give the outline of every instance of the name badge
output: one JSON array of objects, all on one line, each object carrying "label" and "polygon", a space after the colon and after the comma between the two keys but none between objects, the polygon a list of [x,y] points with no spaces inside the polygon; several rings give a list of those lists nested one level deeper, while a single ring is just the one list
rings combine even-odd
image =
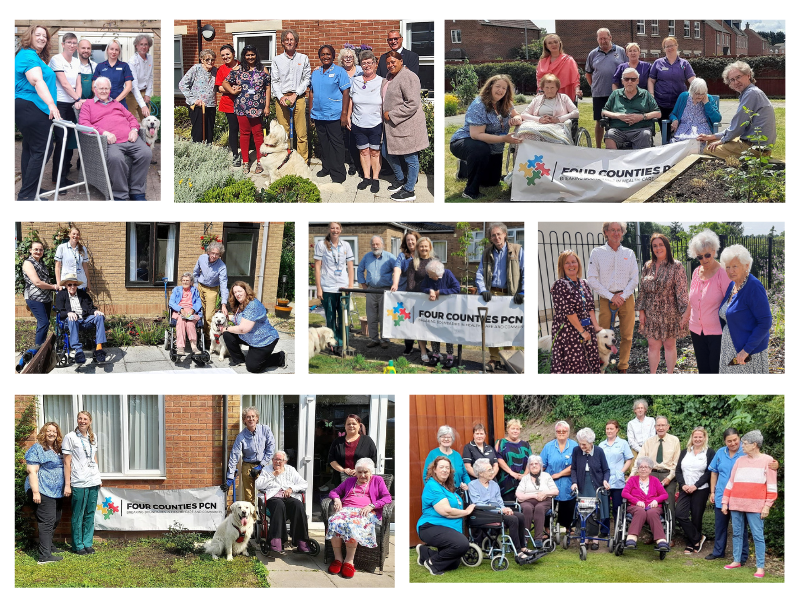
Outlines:
[{"label": "name badge", "polygon": [[247,92],[248,95],[255,95],[255,89],[253,88],[249,88]]},{"label": "name badge", "polygon": [[341,269],[336,269],[334,272],[335,275],[338,276],[342,274],[343,272],[343,270]]},{"label": "name badge", "polygon": [[124,70],[120,67],[117,67],[115,70],[121,71]]},{"label": "name badge", "polygon": [[328,74],[329,79],[330,78],[333,78],[334,77],[334,73],[332,73]]}]

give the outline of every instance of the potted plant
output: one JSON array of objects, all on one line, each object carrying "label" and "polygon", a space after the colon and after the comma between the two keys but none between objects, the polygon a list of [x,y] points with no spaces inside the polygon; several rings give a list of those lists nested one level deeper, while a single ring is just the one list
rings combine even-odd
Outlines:
[{"label": "potted plant", "polygon": [[[275,311],[276,317],[285,319],[289,318],[293,309],[290,305],[290,300],[286,298],[278,298],[276,302]],[[285,292],[286,275],[281,275],[281,294],[282,296]]]}]

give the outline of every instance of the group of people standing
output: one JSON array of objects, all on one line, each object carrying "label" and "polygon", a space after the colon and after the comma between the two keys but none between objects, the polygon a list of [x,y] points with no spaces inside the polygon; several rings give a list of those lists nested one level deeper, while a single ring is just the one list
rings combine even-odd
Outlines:
[{"label": "group of people standing", "polygon": [[276,118],[289,135],[291,122],[297,142],[297,151],[308,164],[309,158],[307,117],[311,119],[316,131],[322,168],[316,175],[340,184],[359,171],[362,177],[357,189],[378,193],[382,154],[393,169],[394,180],[388,188],[395,201],[412,201],[419,169],[418,153],[429,146],[424,113],[421,108],[418,54],[402,47],[403,36],[396,30],[390,30],[386,38],[390,50],[379,57],[366,48],[358,53],[351,47],[345,47],[337,54],[333,45],[325,44],[318,49],[319,67],[312,70],[308,56],[297,51],[301,36],[294,30],[286,29],[280,34],[284,52],[273,59],[269,70],[264,66],[255,45],[246,45],[240,50],[241,63],[232,45],[226,44],[219,50],[224,65],[215,68],[216,53],[211,48],[200,51],[199,63],[187,71],[179,85],[189,107],[193,142],[213,142],[217,92],[221,94],[219,110],[226,114],[228,125],[228,144],[233,156],[233,165],[249,172],[254,158],[250,156],[251,136],[255,149],[253,173],[263,173],[260,158],[264,119],[269,117],[271,101],[275,101]]},{"label": "group of people standing", "polygon": [[[585,280],[580,258],[573,250],[563,250],[558,259],[558,279],[551,288],[554,309],[552,373],[598,373],[601,367],[596,334],[615,325],[611,315],[619,315],[621,337],[618,372],[627,373],[637,310],[640,333],[647,339],[650,373],[657,373],[663,346],[667,372],[672,374],[677,360],[676,340],[691,333],[699,373],[769,373],[768,349],[772,315],[764,286],[750,271],[754,261],[746,247],[737,244],[726,247],[717,260],[721,240],[713,231],[706,229],[695,235],[688,244],[688,257],[700,261],[688,285],[685,266],[673,256],[669,237],[655,232],[650,239],[650,259],[644,264],[640,275],[635,253],[620,244],[628,226],[623,222],[605,222],[602,227],[607,243],[592,250]],[[599,324],[596,316],[594,294],[599,296]]]},{"label": "group of people standing", "polygon": [[[46,26],[34,24],[21,36],[15,58],[15,122],[23,137],[21,162],[22,184],[17,200],[35,200],[39,194],[38,183],[41,170],[53,151],[47,144],[52,119],[60,119],[96,128],[107,139],[109,171],[114,198],[120,200],[145,200],[146,180],[152,152],[138,135],[139,121],[149,115],[154,77],[153,57],[149,52],[153,44],[152,36],[144,34],[137,35],[134,41],[135,54],[129,63],[121,61],[121,44],[115,39],[106,45],[107,60],[97,64],[92,59],[92,43],[85,39],[79,40],[74,33],[66,32],[61,36],[62,52],[50,57],[51,32]],[[53,138],[55,145],[51,179],[62,187],[75,185],[67,176],[72,167],[73,150],[77,147],[74,131],[70,131],[65,140],[64,128],[55,128]],[[133,166],[127,166],[125,156],[133,156]]]}]

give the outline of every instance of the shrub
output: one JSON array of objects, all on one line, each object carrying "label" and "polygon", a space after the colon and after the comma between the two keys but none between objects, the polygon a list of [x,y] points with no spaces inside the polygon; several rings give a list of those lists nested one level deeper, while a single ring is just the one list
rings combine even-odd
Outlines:
[{"label": "shrub", "polygon": [[238,181],[244,178],[244,174],[240,170],[235,171],[231,170],[230,155],[226,149],[219,148],[212,145],[194,143],[176,138],[174,156],[175,202],[195,202],[211,189],[225,187],[231,180]]},{"label": "shrub", "polygon": [[[295,222],[284,222],[284,235],[279,273],[279,293],[282,292],[281,297],[291,300],[295,300],[295,288],[294,284],[295,278],[295,256],[296,252],[295,243]],[[286,283],[282,284],[281,279],[286,274]]]},{"label": "shrub", "polygon": [[514,103],[517,104],[523,104],[527,102],[527,97],[523,94],[516,94],[514,98]]},{"label": "shrub", "polygon": [[24,548],[32,543],[34,536],[34,531],[31,516],[23,512],[27,499],[24,484],[27,474],[26,464],[24,459],[25,451],[25,442],[30,435],[36,431],[35,422],[36,404],[31,399],[15,423],[15,460],[14,464],[15,476],[15,548]]},{"label": "shrub", "polygon": [[479,87],[479,79],[474,67],[465,59],[464,63],[455,73],[451,81],[452,88],[461,105],[465,107],[471,103],[477,94]]},{"label": "shrub", "polygon": [[196,552],[196,544],[202,540],[201,534],[189,531],[180,523],[176,521],[168,530],[164,537],[164,548],[180,555],[185,555]]},{"label": "shrub", "polygon": [[512,48],[509,52],[509,58],[523,60],[529,60],[538,61],[543,51],[543,44],[542,40],[535,40],[525,46],[525,44]]},{"label": "shrub", "polygon": [[316,185],[312,182],[306,179],[293,175],[287,175],[274,182],[267,188],[263,192],[263,201],[277,203],[317,203],[321,201],[320,192]]},{"label": "shrub", "polygon": [[434,107],[433,103],[427,101],[427,92],[424,92],[422,96],[423,100],[422,104],[422,108],[425,114],[426,126],[429,143],[428,147],[419,153],[420,170],[427,174],[432,174],[434,170]]},{"label": "shrub", "polygon": [[204,203],[253,203],[261,200],[261,195],[253,182],[248,178],[236,181],[233,177],[230,177],[222,188],[213,188],[208,190],[196,201]]},{"label": "shrub", "polygon": [[451,94],[445,94],[445,116],[453,116],[457,114],[459,103],[458,99],[455,95]]},{"label": "shrub", "polygon": [[44,240],[40,238],[39,234],[37,230],[31,230],[17,245],[15,253],[15,294],[23,294],[25,286],[22,268],[25,261],[30,255],[31,246],[33,242],[41,242],[44,246],[44,254],[42,260],[48,269],[53,280],[55,280],[55,248],[68,238],[69,230],[64,234],[65,228],[60,228],[53,237],[53,245],[49,248]]},{"label": "shrub", "polygon": [[[536,93],[536,65],[523,61],[511,61],[513,62],[485,63],[468,67],[473,68],[478,77],[480,86],[491,77],[497,74],[506,74],[510,77],[514,84],[516,92],[525,93]],[[459,72],[466,67],[462,65],[455,66],[447,65],[445,69],[445,75],[451,79],[451,83],[455,91],[455,82],[460,76]],[[472,98],[465,104],[469,104],[477,93],[478,85]]]}]

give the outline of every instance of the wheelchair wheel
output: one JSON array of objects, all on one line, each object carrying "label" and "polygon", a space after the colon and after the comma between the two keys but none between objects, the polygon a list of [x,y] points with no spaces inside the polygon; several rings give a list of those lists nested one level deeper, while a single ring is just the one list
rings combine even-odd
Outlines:
[{"label": "wheelchair wheel", "polygon": [[482,538],[481,544],[481,548],[484,554],[488,556],[491,551],[492,547],[492,541],[487,535]]},{"label": "wheelchair wheel", "polygon": [[178,357],[177,353],[175,349],[170,349],[169,355],[170,359],[173,363],[177,362],[178,358]]},{"label": "wheelchair wheel", "polygon": [[507,570],[510,564],[508,559],[504,555],[500,555],[492,559],[491,563],[491,567],[493,571],[503,571]]},{"label": "wheelchair wheel", "polygon": [[171,338],[170,331],[167,329],[164,334],[165,341],[164,342],[164,349],[169,352],[171,345]]},{"label": "wheelchair wheel", "polygon": [[663,561],[666,557],[667,553],[668,552],[662,551],[660,552],[659,553],[659,559]]},{"label": "wheelchair wheel", "polygon": [[307,539],[307,544],[309,548],[309,552],[308,554],[312,556],[316,556],[320,554],[321,548],[319,542],[312,538]]},{"label": "wheelchair wheel", "polygon": [[585,128],[579,128],[577,135],[576,142],[576,146],[581,147],[591,148],[592,146],[591,136]]},{"label": "wheelchair wheel", "polygon": [[270,551],[270,547],[267,540],[266,539],[262,539],[259,544],[261,553],[266,557],[269,556]]},{"label": "wheelchair wheel", "polygon": [[200,355],[200,360],[205,364],[209,364],[211,360],[211,359],[210,355],[208,351],[203,351]]},{"label": "wheelchair wheel", "polygon": [[555,550],[556,548],[556,542],[550,539],[547,539],[543,541],[543,549],[547,552],[551,552]]},{"label": "wheelchair wheel", "polygon": [[614,550],[614,554],[619,557],[623,555],[624,549],[624,543],[622,542],[618,542],[615,547]]},{"label": "wheelchair wheel", "polygon": [[579,548],[579,552],[580,560],[584,562],[587,558],[587,553],[588,553],[587,549],[585,545],[581,545]]},{"label": "wheelchair wheel", "polygon": [[469,548],[464,556],[462,556],[461,561],[466,567],[476,567],[480,565],[483,559],[483,553],[480,547],[474,543],[470,543]]},{"label": "wheelchair wheel", "polygon": [[561,538],[561,544],[562,548],[566,550],[568,548],[570,541],[569,536],[568,534],[564,534]]}]

